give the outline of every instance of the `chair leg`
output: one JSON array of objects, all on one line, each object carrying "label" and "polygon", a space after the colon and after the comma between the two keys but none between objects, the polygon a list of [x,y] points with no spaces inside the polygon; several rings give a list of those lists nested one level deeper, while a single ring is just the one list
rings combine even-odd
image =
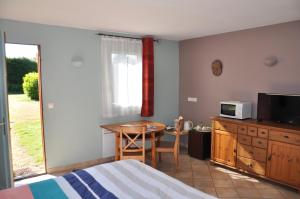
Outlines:
[{"label": "chair leg", "polygon": [[176,167],[177,170],[179,167],[179,161],[178,152],[176,151],[174,151],[174,156]]},{"label": "chair leg", "polygon": [[162,161],[162,158],[161,153],[158,153],[158,157],[160,162]]},{"label": "chair leg", "polygon": [[120,152],[121,154],[120,147],[120,137],[119,133],[115,133],[115,161],[121,160],[120,159]]}]

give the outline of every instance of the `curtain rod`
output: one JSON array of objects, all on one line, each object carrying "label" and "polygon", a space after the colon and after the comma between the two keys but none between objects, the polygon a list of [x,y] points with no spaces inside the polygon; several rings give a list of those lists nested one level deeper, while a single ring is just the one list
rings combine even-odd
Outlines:
[{"label": "curtain rod", "polygon": [[[97,33],[97,35],[102,36],[107,36],[120,38],[124,38],[138,40],[142,40],[142,38],[135,37],[125,36],[116,35],[108,34],[101,33]],[[153,40],[154,42],[158,42],[160,40],[154,39]]]}]

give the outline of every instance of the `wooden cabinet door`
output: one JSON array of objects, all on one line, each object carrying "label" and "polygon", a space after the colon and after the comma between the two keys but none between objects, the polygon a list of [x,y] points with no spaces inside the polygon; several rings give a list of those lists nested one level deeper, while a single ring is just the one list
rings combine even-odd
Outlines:
[{"label": "wooden cabinet door", "polygon": [[213,148],[212,146],[213,152],[213,159],[217,162],[218,162],[229,165],[230,166],[235,166],[236,164],[236,144],[237,136],[235,133],[231,133],[226,131],[214,130],[213,137]]},{"label": "wooden cabinet door", "polygon": [[281,181],[294,186],[299,187],[300,187],[300,146],[293,145],[274,141],[270,141],[269,144],[268,150],[267,173],[268,177],[269,177],[276,180]]}]

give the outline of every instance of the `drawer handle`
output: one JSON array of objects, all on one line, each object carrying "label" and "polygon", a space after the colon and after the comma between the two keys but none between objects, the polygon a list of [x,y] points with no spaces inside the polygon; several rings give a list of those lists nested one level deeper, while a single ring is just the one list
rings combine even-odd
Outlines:
[{"label": "drawer handle", "polygon": [[285,135],[284,138],[289,139],[289,136]]},{"label": "drawer handle", "polygon": [[250,132],[255,132],[255,130],[250,130]]},{"label": "drawer handle", "polygon": [[245,138],[241,139],[244,141],[247,141],[247,139]]},{"label": "drawer handle", "polygon": [[246,129],[242,128],[240,129],[243,131]]},{"label": "drawer handle", "polygon": [[250,164],[247,165],[250,167],[254,166],[250,163]]},{"label": "drawer handle", "polygon": [[253,154],[253,151],[248,152],[251,154]]},{"label": "drawer handle", "polygon": [[271,161],[272,157],[272,155],[271,153],[268,157],[268,161]]},{"label": "drawer handle", "polygon": [[262,144],[262,142],[260,141],[258,141],[258,144]]},{"label": "drawer handle", "polygon": [[224,128],[227,128],[227,125],[223,125]]},{"label": "drawer handle", "polygon": [[261,132],[262,134],[266,134],[266,132]]}]

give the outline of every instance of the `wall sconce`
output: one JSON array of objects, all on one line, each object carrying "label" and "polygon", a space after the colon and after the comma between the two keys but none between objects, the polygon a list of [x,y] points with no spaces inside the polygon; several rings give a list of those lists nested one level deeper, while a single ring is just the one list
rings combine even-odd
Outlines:
[{"label": "wall sconce", "polygon": [[269,56],[265,58],[264,62],[265,66],[269,66],[270,67],[275,66],[278,62],[278,58],[275,56]]},{"label": "wall sconce", "polygon": [[72,56],[71,62],[72,66],[76,67],[74,68],[78,68],[82,67],[84,62],[82,57],[78,56],[74,56],[73,58]]}]

